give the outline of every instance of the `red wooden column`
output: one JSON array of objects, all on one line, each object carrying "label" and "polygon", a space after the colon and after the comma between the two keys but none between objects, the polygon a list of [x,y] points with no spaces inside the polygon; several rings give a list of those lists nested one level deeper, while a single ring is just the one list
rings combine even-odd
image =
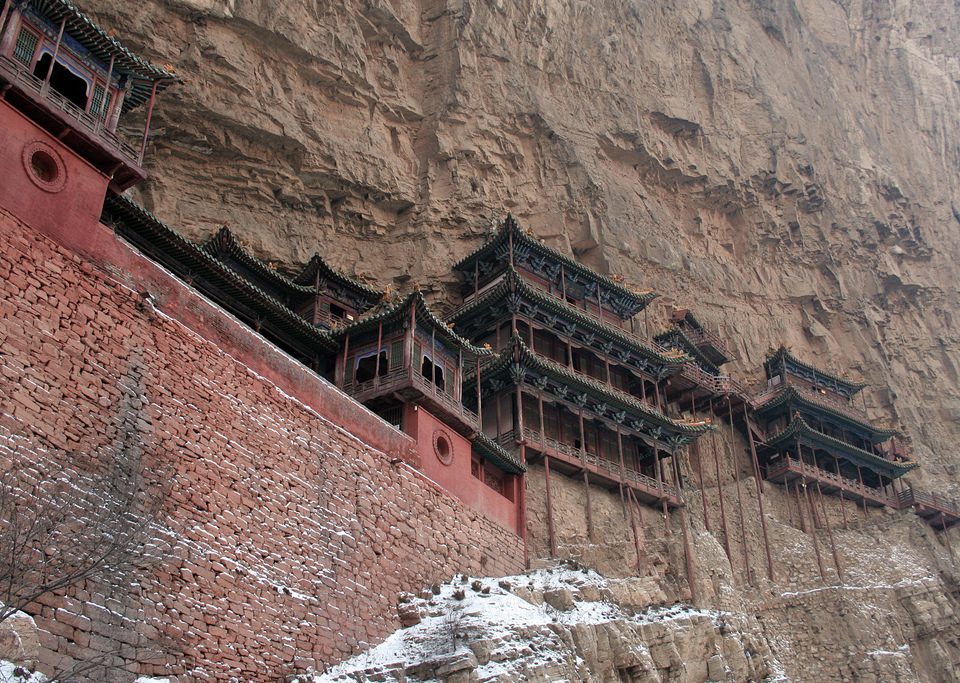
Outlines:
[{"label": "red wooden column", "polygon": [[585,488],[585,498],[588,536],[591,542],[595,542],[595,538],[592,514],[592,509],[589,478],[586,455],[584,421],[582,407],[578,412],[580,440],[580,451],[581,463],[583,474],[583,480]]},{"label": "red wooden column", "polygon": [[[729,544],[729,536],[725,512],[724,497],[721,485],[721,478],[719,460],[717,449],[715,430],[711,430],[711,442],[715,467],[716,481],[721,517],[721,522],[723,534],[723,546],[728,559],[732,567],[732,562]],[[715,415],[711,398],[709,401],[709,411],[711,415]]]},{"label": "red wooden column", "polygon": [[550,555],[552,557],[556,557],[557,551],[553,513],[550,474],[550,458],[546,451],[544,414],[543,413],[543,401],[542,392],[538,392],[539,424],[541,440],[541,451],[544,459],[545,477],[545,486],[547,510],[548,536]]},{"label": "red wooden column", "polygon": [[11,4],[11,0],[4,0],[2,11],[0,11],[0,36],[2,36],[5,27],[4,25],[8,16]]},{"label": "red wooden column", "polygon": [[[708,532],[711,532],[711,527],[709,519],[706,497],[706,489],[704,483],[702,456],[698,440],[694,441],[692,445],[697,459],[698,482],[701,493],[701,497],[705,527]],[[693,419],[697,420],[696,405],[696,399],[691,396],[691,411]]]},{"label": "red wooden column", "polygon": [[749,442],[755,478],[758,501],[758,505],[764,542],[768,573],[769,580],[774,581],[774,569],[765,516],[764,503],[764,494],[762,484],[762,478],[757,454],[755,444],[749,422],[749,417],[745,402],[743,405],[745,424]]},{"label": "red wooden column", "polygon": [[56,41],[54,50],[51,56],[51,61],[44,78],[41,88],[41,96],[46,97],[49,90],[52,73],[58,57],[67,18],[65,15],[60,24],[58,35]]},{"label": "red wooden column", "polygon": [[749,560],[749,547],[746,532],[742,495],[742,488],[740,482],[740,477],[735,445],[736,438],[732,410],[732,404],[729,393],[726,396],[727,402],[731,444],[731,458],[734,469],[735,482],[739,512],[739,518],[741,530],[742,548],[742,552],[746,577],[748,585],[753,585],[751,566]]}]

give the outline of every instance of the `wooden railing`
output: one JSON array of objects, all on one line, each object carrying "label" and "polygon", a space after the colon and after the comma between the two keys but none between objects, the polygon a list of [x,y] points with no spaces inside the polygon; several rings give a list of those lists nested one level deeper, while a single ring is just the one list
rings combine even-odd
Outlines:
[{"label": "wooden railing", "polygon": [[744,397],[749,395],[747,388],[742,382],[730,376],[724,375],[713,375],[705,371],[694,362],[688,361],[683,364],[680,375],[717,395],[729,394]]},{"label": "wooden railing", "polygon": [[768,469],[768,479],[781,475],[788,471],[792,471],[810,479],[836,486],[845,490],[874,500],[894,508],[900,508],[898,501],[879,489],[862,484],[858,481],[846,478],[838,474],[790,457],[785,457]]},{"label": "wooden railing", "polygon": [[725,342],[716,334],[705,329],[698,329],[688,326],[683,327],[684,332],[697,346],[710,345],[727,358],[731,357]]},{"label": "wooden railing", "polygon": [[[668,483],[659,481],[634,469],[626,467],[621,468],[619,463],[542,435],[540,431],[525,427],[522,432],[523,438],[528,444],[544,448],[574,460],[578,460],[595,471],[603,473],[615,480],[629,484],[647,491],[652,494],[679,500],[679,495],[676,487]],[[497,437],[497,441],[503,446],[512,448],[516,442],[516,434],[513,429]]]},{"label": "wooden railing", "polygon": [[76,121],[82,129],[106,142],[130,162],[139,165],[142,161],[139,152],[134,146],[106,128],[101,117],[85,112],[64,97],[49,85],[45,89],[43,81],[32,74],[29,68],[17,61],[5,56],[0,56],[0,70],[11,83],[23,90],[32,92],[34,97],[42,100],[49,106]]},{"label": "wooden railing", "polygon": [[385,393],[398,390],[408,386],[413,387],[451,413],[460,417],[470,424],[479,426],[479,415],[465,407],[461,402],[418,372],[411,372],[410,368],[402,366],[377,377],[359,383],[355,381],[343,385],[343,391],[356,398],[375,393]]},{"label": "wooden railing", "polygon": [[917,491],[911,487],[900,492],[898,496],[899,506],[902,509],[918,505],[922,505],[945,513],[960,519],[960,507],[951,501],[934,494]]}]

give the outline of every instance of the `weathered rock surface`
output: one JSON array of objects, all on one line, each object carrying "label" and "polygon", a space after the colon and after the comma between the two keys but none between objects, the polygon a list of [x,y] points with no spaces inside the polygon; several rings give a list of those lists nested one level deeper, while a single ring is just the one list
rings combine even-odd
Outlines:
[{"label": "weathered rock surface", "polygon": [[[568,568],[550,568],[485,586],[488,592],[462,591],[460,580],[444,586],[440,594],[420,602],[427,616],[418,625],[395,633],[387,642],[333,669],[328,674],[312,678],[317,683],[331,683],[364,680],[393,682],[438,680],[446,683],[511,682],[528,681],[548,683],[561,680],[701,683],[708,680],[743,681],[775,680],[781,668],[763,638],[760,624],[754,619],[720,611],[694,609],[678,605],[635,610],[615,599],[618,590],[630,594],[630,585],[642,579],[605,580],[592,571]],[[560,608],[552,603],[559,598]]]},{"label": "weathered rock surface", "polygon": [[[549,243],[598,268],[664,294],[649,316],[655,330],[672,304],[690,306],[725,335],[739,356],[731,371],[753,378],[767,348],[785,342],[800,355],[867,380],[865,404],[872,417],[905,427],[922,468],[907,478],[918,485],[960,499],[956,445],[960,438],[960,188],[955,181],[960,164],[960,10],[954,2],[793,0],[583,2],[576,0],[348,0],[340,3],[184,0],[85,0],[85,8],[146,56],[175,65],[185,82],[167,94],[157,113],[147,182],[137,198],[169,222],[198,238],[226,222],[261,256],[293,264],[320,250],[344,270],[403,288],[418,282],[440,302],[453,300],[451,263],[478,244],[508,209]],[[740,443],[720,434],[721,480],[708,473],[702,492],[686,489],[699,600],[760,628],[761,642],[796,680],[952,681],[960,670],[957,557],[943,537],[910,515],[858,510],[828,501],[843,579],[833,561],[826,530],[804,535],[791,497],[775,486],[764,487],[777,575],[766,581],[755,493]],[[637,574],[636,608],[687,598],[682,549],[655,512],[641,522],[645,555],[638,563],[617,501],[594,495],[602,543],[589,542],[578,519],[576,481],[556,488],[555,498],[571,512],[559,532],[563,552],[606,570]],[[721,635],[702,635],[718,651],[685,663],[711,678],[731,662]],[[574,639],[574,626],[544,634],[585,652],[624,633],[593,626],[588,641]],[[690,654],[676,643],[637,654],[639,672]],[[544,548],[537,471],[530,473],[531,544]],[[737,476],[744,481],[744,525],[728,501],[728,531],[720,531],[718,497],[735,500]],[[619,667],[595,659],[598,680]],[[825,578],[814,563],[817,551],[825,556]]]}]

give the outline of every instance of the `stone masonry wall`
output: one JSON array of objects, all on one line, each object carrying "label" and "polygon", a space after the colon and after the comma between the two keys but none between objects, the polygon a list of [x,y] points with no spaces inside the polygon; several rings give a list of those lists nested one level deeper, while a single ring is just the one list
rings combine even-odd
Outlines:
[{"label": "stone masonry wall", "polygon": [[[123,577],[79,586],[66,595],[44,596],[28,610],[38,619],[48,668],[68,666],[73,660],[126,647],[131,674],[179,676],[178,680],[272,680],[305,667],[336,661],[396,629],[396,593],[450,577],[458,571],[492,575],[516,573],[524,568],[521,539],[461,505],[402,461],[399,453],[383,452],[354,437],[351,432],[375,433],[384,427],[359,407],[319,413],[252,369],[245,354],[253,347],[275,364],[280,353],[198,298],[144,260],[152,302],[139,291],[136,275],[111,275],[0,211],[0,382],[0,453],[4,458],[104,453],[116,447],[124,425],[133,425],[142,468],[169,481],[163,532],[173,539],[173,549],[146,579]],[[163,311],[165,300],[191,300],[195,316],[222,334],[247,335],[243,352],[210,342]],[[317,380],[318,404],[342,401],[334,389]],[[351,414],[340,427],[323,416]],[[143,656],[160,648],[164,656]]]}]

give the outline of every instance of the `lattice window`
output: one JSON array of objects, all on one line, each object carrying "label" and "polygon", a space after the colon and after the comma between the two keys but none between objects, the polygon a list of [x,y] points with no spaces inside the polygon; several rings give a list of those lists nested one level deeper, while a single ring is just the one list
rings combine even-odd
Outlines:
[{"label": "lattice window", "polygon": [[105,112],[109,110],[112,94],[107,92],[103,85],[97,84],[94,90],[90,108],[90,113],[99,118],[102,118]]},{"label": "lattice window", "polygon": [[22,27],[20,33],[17,39],[13,55],[15,59],[27,66],[31,66],[38,42],[37,35]]}]

